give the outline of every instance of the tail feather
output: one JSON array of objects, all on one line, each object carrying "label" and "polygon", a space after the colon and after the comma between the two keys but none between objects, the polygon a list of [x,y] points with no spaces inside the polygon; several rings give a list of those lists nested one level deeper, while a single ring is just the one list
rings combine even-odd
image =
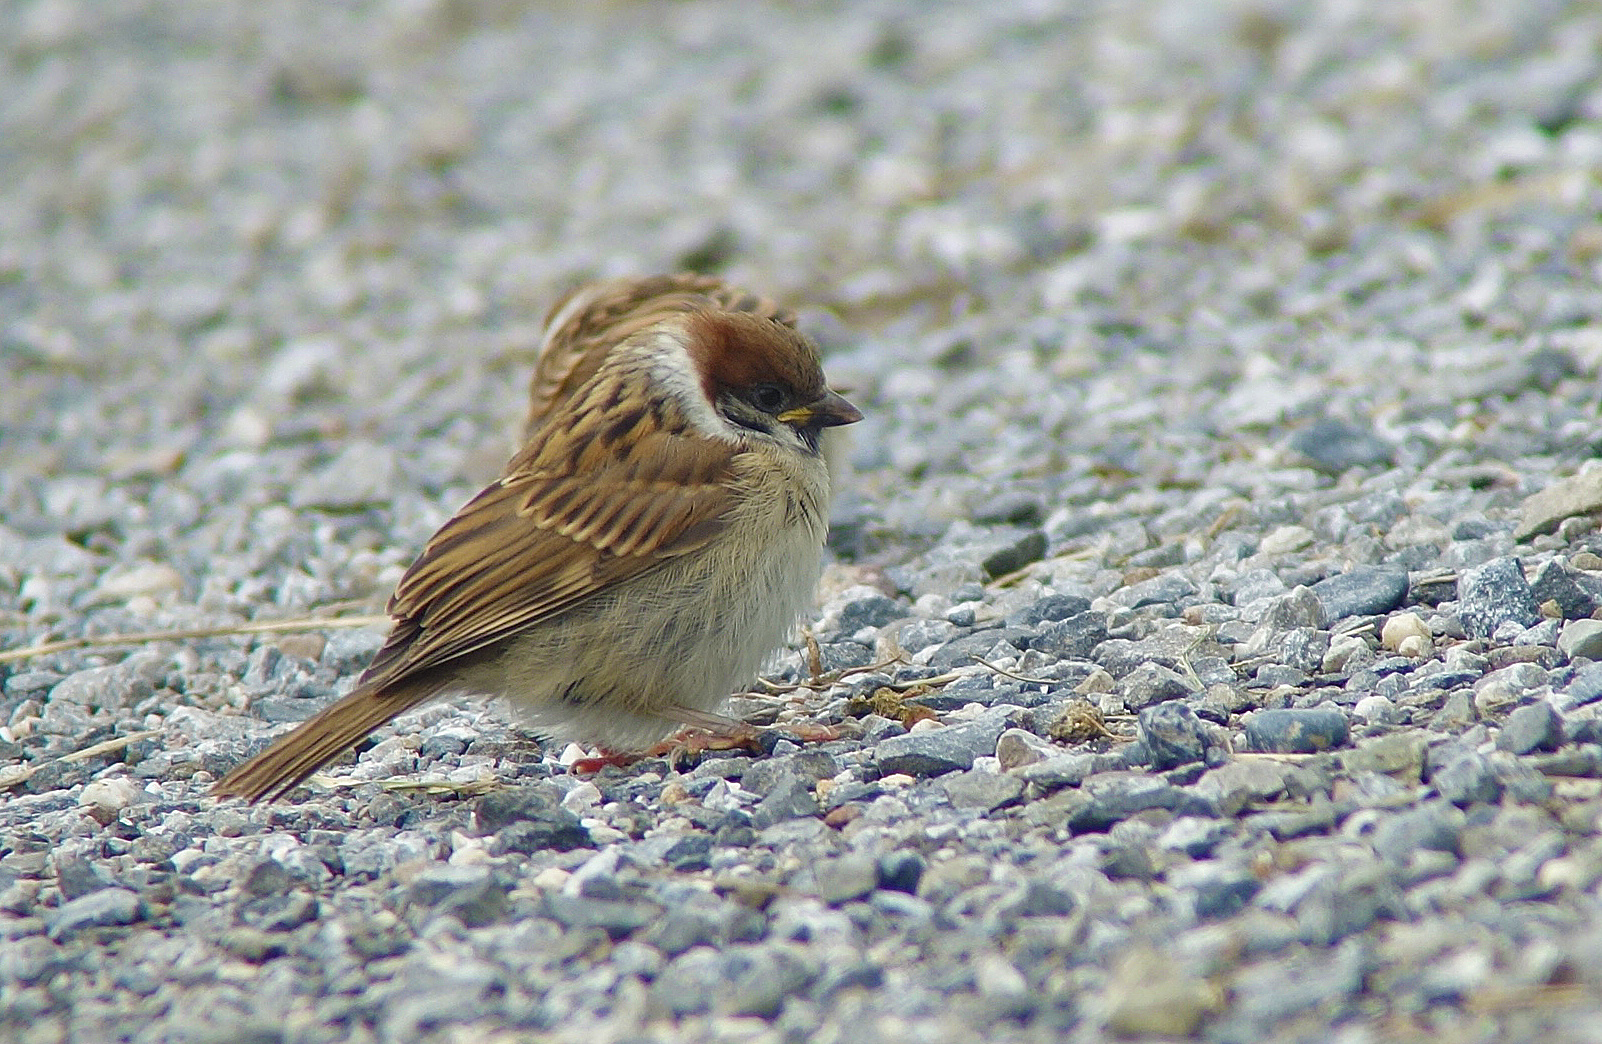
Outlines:
[{"label": "tail feather", "polygon": [[243,797],[252,803],[277,800],[384,723],[436,696],[441,690],[439,683],[391,686],[383,689],[359,688],[307,720],[259,754],[227,774],[212,789],[217,797]]}]

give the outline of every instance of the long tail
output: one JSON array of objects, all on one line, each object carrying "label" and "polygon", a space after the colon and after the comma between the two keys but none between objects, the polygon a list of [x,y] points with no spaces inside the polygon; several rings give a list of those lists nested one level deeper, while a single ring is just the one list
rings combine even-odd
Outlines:
[{"label": "long tail", "polygon": [[277,800],[382,724],[438,695],[443,688],[437,681],[432,684],[421,681],[378,689],[359,687],[344,698],[305,721],[267,749],[233,770],[213,786],[213,794],[219,797],[242,797],[252,802]]}]

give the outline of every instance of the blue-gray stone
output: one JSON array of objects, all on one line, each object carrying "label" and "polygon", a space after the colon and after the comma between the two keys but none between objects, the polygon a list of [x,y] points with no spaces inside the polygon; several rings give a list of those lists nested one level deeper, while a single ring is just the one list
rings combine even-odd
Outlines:
[{"label": "blue-gray stone", "polygon": [[1202,690],[1197,683],[1173,670],[1155,663],[1143,663],[1125,676],[1120,685],[1120,691],[1125,703],[1130,709],[1139,710],[1168,701],[1181,698]]},{"label": "blue-gray stone", "polygon": [[1596,589],[1594,581],[1570,570],[1558,560],[1552,559],[1542,563],[1530,585],[1532,596],[1538,604],[1556,602],[1565,620],[1578,620],[1590,617],[1602,604],[1602,589]]},{"label": "blue-gray stone", "polygon": [[1014,542],[994,552],[984,559],[981,566],[990,577],[999,577],[1014,572],[1044,557],[1047,549],[1047,539],[1045,533],[1039,530],[1034,530],[1027,533]]},{"label": "blue-gray stone", "polygon": [[813,872],[820,899],[831,905],[838,905],[863,898],[875,890],[879,883],[879,867],[875,857],[867,853],[853,852],[837,857],[820,860],[814,863]]},{"label": "blue-gray stone", "polygon": [[965,724],[894,736],[880,742],[874,752],[873,761],[883,774],[902,773],[915,776],[933,776],[970,769],[976,758],[994,754],[997,740],[1007,726],[1005,716],[999,711],[987,712],[984,717]]},{"label": "blue-gray stone", "polygon": [[1231,916],[1243,909],[1261,888],[1261,882],[1244,870],[1232,870],[1215,877],[1195,882],[1190,886],[1194,899],[1196,916],[1202,920],[1215,920]]},{"label": "blue-gray stone", "polygon": [[1042,625],[1030,648],[1052,656],[1065,659],[1088,659],[1097,647],[1108,639],[1107,619],[1104,613],[1087,610],[1063,619]]},{"label": "blue-gray stone", "polygon": [[970,770],[945,777],[942,783],[948,798],[956,808],[988,812],[1013,803],[1021,797],[1026,784],[1015,775],[977,770]]},{"label": "blue-gray stone", "polygon": [[1165,702],[1141,710],[1137,717],[1137,726],[1141,740],[1153,768],[1159,771],[1164,771],[1181,765],[1204,760],[1208,745],[1208,729],[1190,707],[1180,702]]},{"label": "blue-gray stone", "polygon": [[65,903],[47,915],[46,921],[49,938],[60,940],[90,928],[123,926],[135,923],[145,917],[145,905],[137,893],[128,889],[115,887],[101,889]]},{"label": "blue-gray stone", "polygon": [[1513,557],[1504,557],[1464,571],[1458,582],[1459,614],[1467,634],[1479,638],[1489,638],[1503,622],[1512,621],[1525,628],[1540,622],[1540,612],[1518,559]]},{"label": "blue-gray stone", "polygon": [[1407,594],[1409,579],[1406,570],[1372,566],[1360,566],[1348,572],[1319,581],[1310,588],[1323,606],[1329,622],[1359,615],[1376,615],[1386,613],[1403,604]]},{"label": "blue-gray stone", "polygon": [[1562,744],[1563,736],[1562,720],[1552,706],[1544,700],[1517,708],[1509,714],[1498,736],[1496,744],[1498,749],[1521,755],[1539,751],[1552,751]]},{"label": "blue-gray stone", "polygon": [[1197,593],[1197,588],[1193,582],[1180,573],[1171,572],[1132,584],[1113,592],[1109,597],[1111,601],[1131,609],[1153,605],[1172,604]]},{"label": "blue-gray stone", "polygon": [[847,636],[864,627],[879,628],[910,615],[910,610],[893,599],[880,595],[872,595],[849,603],[841,609],[839,616],[839,632]]},{"label": "blue-gray stone", "polygon": [[1489,804],[1499,800],[1503,791],[1502,783],[1488,759],[1477,751],[1458,748],[1444,756],[1440,766],[1431,768],[1429,781],[1443,798],[1460,807],[1476,804]]},{"label": "blue-gray stone", "polygon": [[1301,709],[1270,709],[1257,712],[1246,725],[1245,734],[1248,747],[1253,751],[1281,753],[1315,753],[1343,745],[1349,737],[1349,726],[1345,715],[1336,709],[1327,706]]},{"label": "blue-gray stone", "polygon": [[918,884],[927,865],[926,861],[919,853],[907,851],[897,851],[884,854],[878,859],[878,888],[910,894],[916,894]]},{"label": "blue-gray stone", "polygon": [[1160,777],[1133,771],[1116,771],[1092,776],[1083,783],[1083,793],[1089,800],[1069,813],[1067,825],[1074,834],[1105,830],[1116,823],[1144,811],[1160,809],[1182,814],[1217,816],[1218,810],[1203,798],[1174,785]]},{"label": "blue-gray stone", "polygon": [[1355,467],[1390,465],[1394,459],[1394,449],[1371,430],[1337,418],[1326,417],[1315,420],[1294,434],[1289,443],[1291,449],[1300,454],[1317,470],[1328,474],[1337,475]]},{"label": "blue-gray stone", "polygon": [[1466,823],[1464,814],[1452,804],[1436,801],[1382,819],[1373,832],[1371,843],[1378,854],[1394,864],[1405,864],[1415,851],[1423,849],[1459,854],[1461,835]]},{"label": "blue-gray stone", "polygon": [[792,770],[782,775],[772,786],[752,812],[752,826],[759,831],[785,820],[816,816],[821,812],[814,791],[816,780],[805,778]]}]

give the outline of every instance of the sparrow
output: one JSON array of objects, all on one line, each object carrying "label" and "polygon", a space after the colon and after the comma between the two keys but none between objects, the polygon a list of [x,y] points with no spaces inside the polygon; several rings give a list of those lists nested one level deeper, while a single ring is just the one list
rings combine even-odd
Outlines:
[{"label": "sparrow", "polygon": [[525,442],[496,480],[445,522],[401,579],[388,605],[392,631],[351,691],[218,781],[213,793],[255,800],[279,798],[379,726],[434,698],[465,693],[506,697],[545,739],[580,742],[618,753],[643,750],[684,726],[726,733],[742,725],[715,712],[726,696],[744,686],[786,639],[815,591],[829,512],[830,479],[818,442],[824,428],[860,421],[861,411],[827,386],[816,346],[796,329],[793,313],[711,277],[680,275],[603,281],[568,294],[549,314],[532,384]]}]

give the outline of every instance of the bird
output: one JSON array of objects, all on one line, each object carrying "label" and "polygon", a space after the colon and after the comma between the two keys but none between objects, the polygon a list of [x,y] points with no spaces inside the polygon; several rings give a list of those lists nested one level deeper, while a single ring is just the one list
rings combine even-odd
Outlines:
[{"label": "bird", "polygon": [[682,727],[729,734],[743,725],[716,712],[727,695],[745,686],[786,640],[813,595],[820,572],[832,489],[819,438],[826,428],[858,422],[863,413],[826,383],[817,347],[797,327],[793,311],[703,274],[611,279],[579,287],[550,311],[531,386],[523,443],[499,476],[444,523],[402,577],[387,606],[392,629],[349,693],[216,782],[216,796],[276,801],[385,722],[434,699],[468,693],[506,697],[535,733],[549,740],[587,743],[610,753],[641,752]]}]

